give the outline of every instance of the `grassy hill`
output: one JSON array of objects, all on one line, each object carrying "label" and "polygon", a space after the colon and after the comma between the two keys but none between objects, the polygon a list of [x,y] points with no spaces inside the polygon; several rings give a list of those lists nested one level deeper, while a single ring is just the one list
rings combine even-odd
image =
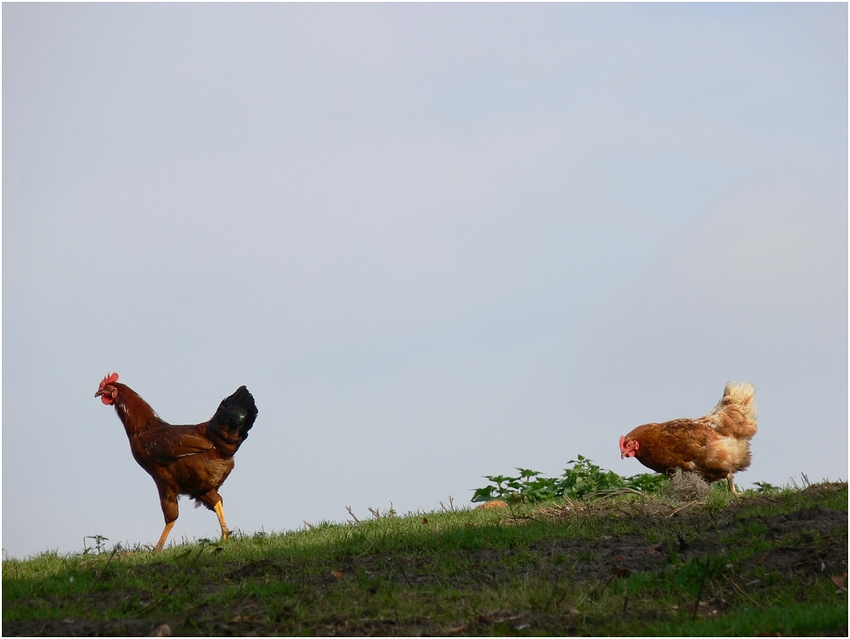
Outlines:
[{"label": "grassy hill", "polygon": [[3,635],[269,635],[572,635],[847,635],[847,483],[823,483],[804,488],[749,491],[736,498],[716,488],[698,503],[638,495],[628,489],[598,492],[586,500],[564,498],[535,504],[521,503],[498,509],[458,510],[402,516],[373,511],[368,521],[317,525],[311,529],[280,534],[238,535],[224,543],[206,541],[171,547],[160,553],[115,548],[70,555],[45,554],[31,559],[3,561]]}]

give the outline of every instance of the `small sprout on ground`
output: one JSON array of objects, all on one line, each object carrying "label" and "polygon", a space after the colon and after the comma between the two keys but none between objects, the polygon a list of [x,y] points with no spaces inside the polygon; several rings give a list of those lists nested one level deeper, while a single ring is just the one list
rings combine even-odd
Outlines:
[{"label": "small sprout on ground", "polygon": [[346,506],[345,508],[353,520],[353,523],[360,523],[360,521],[354,514],[351,507],[350,506]]},{"label": "small sprout on ground", "polygon": [[[83,554],[87,554],[93,552],[99,554],[105,551],[105,543],[109,539],[101,535],[93,535],[83,537],[84,545],[84,549]],[[86,540],[88,539],[93,540],[94,544],[93,546],[88,546]]]}]

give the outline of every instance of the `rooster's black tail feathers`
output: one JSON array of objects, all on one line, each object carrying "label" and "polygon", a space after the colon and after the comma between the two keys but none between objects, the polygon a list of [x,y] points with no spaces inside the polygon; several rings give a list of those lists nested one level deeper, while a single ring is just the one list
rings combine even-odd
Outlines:
[{"label": "rooster's black tail feathers", "polygon": [[240,386],[232,395],[223,400],[209,424],[209,435],[235,448],[231,454],[235,453],[235,449],[247,438],[248,432],[253,426],[258,414],[258,410],[253,397],[245,386]]}]

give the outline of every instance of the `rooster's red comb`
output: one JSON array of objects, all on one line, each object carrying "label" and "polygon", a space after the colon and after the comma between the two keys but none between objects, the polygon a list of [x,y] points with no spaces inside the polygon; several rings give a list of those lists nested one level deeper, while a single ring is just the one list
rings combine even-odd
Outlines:
[{"label": "rooster's red comb", "polygon": [[114,382],[118,380],[120,375],[114,372],[112,374],[104,377],[99,386],[99,390],[102,390],[105,386]]}]

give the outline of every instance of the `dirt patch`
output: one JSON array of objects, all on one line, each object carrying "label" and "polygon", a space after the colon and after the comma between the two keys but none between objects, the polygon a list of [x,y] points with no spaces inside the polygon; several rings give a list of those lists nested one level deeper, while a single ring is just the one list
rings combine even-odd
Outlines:
[{"label": "dirt patch", "polygon": [[[152,621],[148,619],[128,619],[105,621],[95,621],[75,619],[44,619],[38,620],[3,622],[3,636],[60,636],[81,637],[104,636],[170,636],[171,626],[164,621]],[[168,634],[156,634],[157,630]],[[162,626],[167,626],[167,630]]]},{"label": "dirt patch", "polygon": [[286,570],[284,566],[272,559],[262,559],[262,560],[251,562],[243,562],[226,571],[225,574],[227,579],[236,580],[247,580],[265,577],[278,577],[285,574]]},{"label": "dirt patch", "polygon": [[848,521],[848,511],[820,508],[809,508],[791,513],[765,517],[764,522],[771,530],[780,535],[802,530],[807,533],[828,533],[837,528],[847,527]]}]

